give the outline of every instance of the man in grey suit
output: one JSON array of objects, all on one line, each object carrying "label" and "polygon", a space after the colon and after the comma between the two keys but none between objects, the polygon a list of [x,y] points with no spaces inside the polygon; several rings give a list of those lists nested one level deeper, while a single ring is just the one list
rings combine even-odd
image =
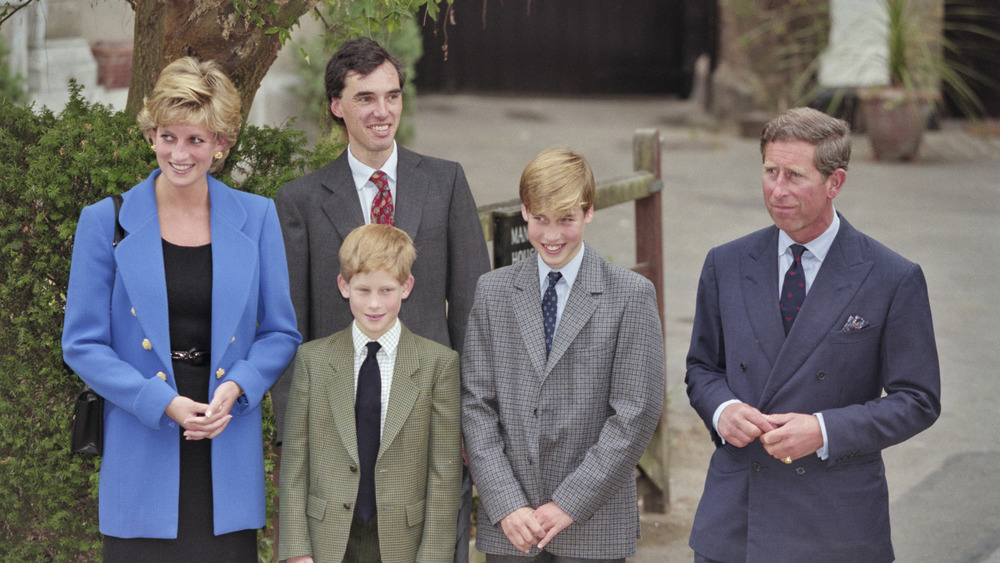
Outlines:
[{"label": "man in grey suit", "polygon": [[894,559],[890,536],[888,494],[881,451],[928,428],[940,414],[939,367],[925,281],[921,268],[853,228],[834,208],[833,201],[845,183],[851,145],[848,123],[808,108],[794,108],[766,125],[761,136],[764,199],[774,225],[709,251],[701,276],[686,379],[690,402],[706,424],[716,444],[690,538],[696,561],[741,562],[846,561],[887,562]]},{"label": "man in grey suit", "polygon": [[[401,63],[373,41],[365,38],[346,41],[328,62],[325,78],[328,102],[333,118],[346,127],[349,146],[337,160],[281,188],[275,201],[285,241],[292,298],[303,342],[328,336],[349,326],[352,320],[350,307],[337,288],[340,243],[352,230],[367,223],[388,221],[409,234],[418,252],[412,273],[417,281],[398,318],[416,334],[461,351],[477,278],[489,269],[489,258],[476,207],[462,167],[457,163],[420,155],[398,146],[394,139],[400,119],[405,70]],[[290,368],[272,389],[280,444],[290,381]],[[460,535],[464,526],[465,538],[458,541],[456,561],[467,559],[469,525],[460,521]],[[462,494],[471,503],[471,485],[466,478]]]},{"label": "man in grey suit", "polygon": [[664,376],[663,339],[653,285],[642,276],[608,262],[583,243],[584,226],[593,219],[594,179],[586,160],[572,152],[556,149],[540,153],[522,173],[520,195],[529,238],[538,255],[482,276],[477,288],[462,360],[462,420],[469,463],[479,493],[476,544],[488,563],[537,562],[576,563],[583,561],[622,562],[634,554],[639,530],[635,468],[653,433],[661,411]]}]

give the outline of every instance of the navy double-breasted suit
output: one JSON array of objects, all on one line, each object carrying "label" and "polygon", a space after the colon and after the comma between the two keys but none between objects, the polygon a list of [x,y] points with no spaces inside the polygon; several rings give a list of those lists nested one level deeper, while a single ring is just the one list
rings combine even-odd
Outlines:
[{"label": "navy double-breasted suit", "polygon": [[[699,284],[696,316],[687,363],[687,388],[691,403],[705,422],[718,446],[712,458],[689,543],[696,552],[717,561],[891,561],[888,495],[881,450],[905,440],[930,426],[940,413],[939,368],[925,281],[920,267],[856,230],[842,216],[839,231],[786,338],[778,310],[777,227],[772,226],[711,250],[706,259]],[[711,426],[717,406],[734,398],[766,413],[823,413],[830,455],[825,461],[812,454],[787,465],[771,457],[757,439],[742,449],[722,442]],[[864,328],[844,330],[850,316],[864,320]]]},{"label": "navy double-breasted suit", "polygon": [[[119,537],[175,538],[177,534],[180,428],[163,412],[177,394],[172,365],[165,274],[154,184],[159,170],[124,194],[119,220],[127,235],[116,247],[112,246],[115,217],[110,197],[82,210],[75,237],[62,345],[65,360],[83,380],[106,399],[104,448],[99,487],[100,530],[104,534]],[[209,397],[225,381],[235,381],[244,392],[230,412],[233,416],[224,431],[212,440],[213,504],[216,535],[265,525],[265,492],[260,401],[293,356],[300,339],[290,298],[284,248],[274,204],[266,198],[233,190],[209,176],[210,215],[212,246],[212,313]]]}]

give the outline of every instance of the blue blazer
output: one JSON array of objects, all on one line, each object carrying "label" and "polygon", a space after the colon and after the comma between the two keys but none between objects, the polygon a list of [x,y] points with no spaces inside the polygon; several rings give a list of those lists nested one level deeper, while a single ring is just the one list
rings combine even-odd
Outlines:
[{"label": "blue blazer", "polygon": [[[766,413],[823,413],[827,432],[829,456],[825,461],[812,454],[787,465],[768,455],[758,439],[743,448],[723,444],[712,429],[717,448],[712,457],[689,543],[695,551],[713,560],[749,562],[842,561],[889,562],[894,558],[890,539],[888,493],[881,450],[905,440],[930,426],[940,414],[939,366],[925,281],[921,268],[854,229],[842,216],[840,230],[786,339],[778,307],[777,228],[772,226],[712,250],[706,259],[699,285],[695,322],[687,362],[687,391],[692,405],[711,430],[714,410],[727,399],[738,399]],[[851,316],[862,317],[867,324],[862,330],[843,330]]]},{"label": "blue blazer", "polygon": [[[163,412],[177,394],[170,354],[168,310],[161,237],[154,188],[158,170],[124,194],[119,220],[128,236],[113,249],[114,211],[110,197],[82,210],[75,237],[62,342],[65,361],[84,381],[105,398],[105,439],[99,489],[100,532],[117,537],[173,538],[177,537],[180,427]],[[221,383],[232,380],[245,392],[230,411],[233,416],[226,429],[212,441],[214,524],[216,535],[265,525],[265,492],[260,401],[293,356],[300,339],[290,298],[283,242],[273,201],[232,189],[209,177],[213,275],[210,397]]]}]

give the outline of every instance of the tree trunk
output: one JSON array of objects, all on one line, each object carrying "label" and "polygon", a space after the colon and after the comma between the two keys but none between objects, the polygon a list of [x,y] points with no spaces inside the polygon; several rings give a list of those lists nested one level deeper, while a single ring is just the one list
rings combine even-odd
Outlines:
[{"label": "tree trunk", "polygon": [[[126,110],[135,116],[141,108],[144,99],[152,89],[162,68],[177,58],[191,56],[204,60],[215,60],[223,67],[240,93],[242,100],[242,115],[247,116],[263,77],[275,60],[281,46],[278,33],[266,34],[265,29],[276,27],[286,27],[313,7],[317,0],[274,0],[250,11],[259,13],[265,25],[260,26],[237,13],[233,0],[129,0],[135,10],[134,49],[131,79]],[[274,15],[260,14],[269,4],[276,4],[280,7]]]}]

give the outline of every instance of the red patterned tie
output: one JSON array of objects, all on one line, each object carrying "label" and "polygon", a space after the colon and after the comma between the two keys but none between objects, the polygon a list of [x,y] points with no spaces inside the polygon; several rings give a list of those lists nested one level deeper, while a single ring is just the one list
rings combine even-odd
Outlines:
[{"label": "red patterned tie", "polygon": [[387,224],[394,227],[394,206],[392,197],[389,187],[386,174],[379,170],[373,173],[370,179],[378,189],[378,191],[372,203],[371,214],[371,222],[377,224]]}]

